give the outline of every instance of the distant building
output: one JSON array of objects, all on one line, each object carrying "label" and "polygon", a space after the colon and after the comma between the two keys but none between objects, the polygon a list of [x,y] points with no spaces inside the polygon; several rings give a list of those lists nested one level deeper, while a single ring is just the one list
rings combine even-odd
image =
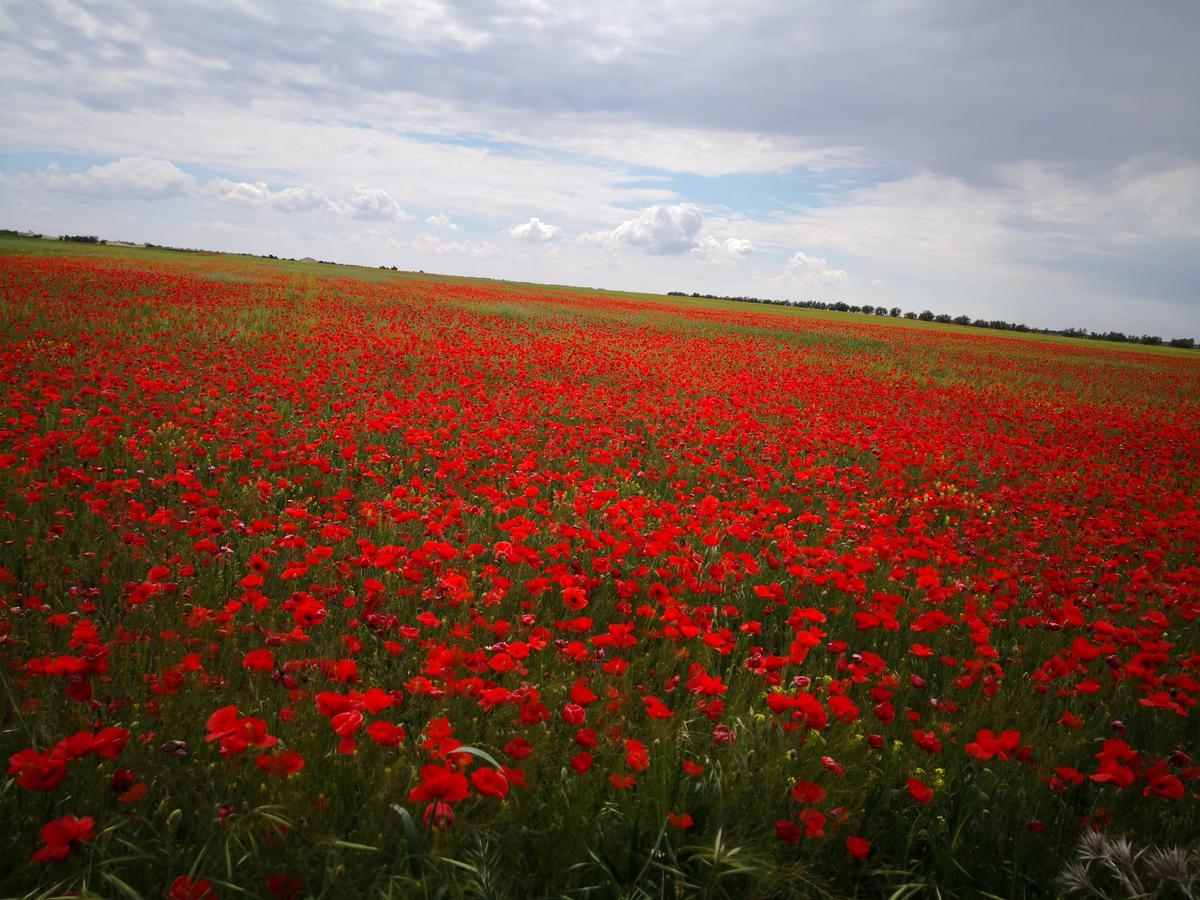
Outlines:
[{"label": "distant building", "polygon": [[319,261],[314,258],[310,257],[304,257],[299,261],[306,263],[316,263]]}]

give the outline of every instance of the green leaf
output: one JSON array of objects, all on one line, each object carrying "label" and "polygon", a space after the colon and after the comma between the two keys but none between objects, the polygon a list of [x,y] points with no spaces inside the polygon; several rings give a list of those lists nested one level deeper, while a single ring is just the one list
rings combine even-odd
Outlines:
[{"label": "green leaf", "polygon": [[368,852],[378,852],[378,847],[336,839],[330,842],[331,846]]},{"label": "green leaf", "polygon": [[142,895],[121,879],[111,873],[102,871],[101,873],[102,877],[113,885],[124,894],[134,900],[142,900]]},{"label": "green leaf", "polygon": [[472,755],[485,762],[496,769],[502,771],[502,766],[488,753],[482,749],[470,746],[461,746],[454,749],[452,753],[464,753]]},{"label": "green leaf", "polygon": [[422,851],[420,837],[411,814],[403,807],[398,804],[392,804],[392,808],[400,817],[404,827],[408,861],[410,869],[414,878],[420,882],[422,876]]}]

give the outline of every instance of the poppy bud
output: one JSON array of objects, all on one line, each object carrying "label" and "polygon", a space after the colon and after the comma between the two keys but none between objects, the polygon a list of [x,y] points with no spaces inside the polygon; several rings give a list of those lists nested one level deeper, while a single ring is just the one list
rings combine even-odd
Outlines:
[{"label": "poppy bud", "polygon": [[450,804],[442,800],[437,800],[427,805],[423,818],[425,823],[435,829],[447,829],[454,823],[456,816]]}]

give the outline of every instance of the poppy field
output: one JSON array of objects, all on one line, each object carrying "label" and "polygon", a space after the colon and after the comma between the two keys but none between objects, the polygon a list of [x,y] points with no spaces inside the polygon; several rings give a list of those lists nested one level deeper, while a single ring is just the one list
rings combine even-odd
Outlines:
[{"label": "poppy field", "polygon": [[1084,878],[1103,895],[1126,896],[1119,878],[1079,850],[1093,832],[1130,841],[1143,889],[1183,892],[1200,833],[1200,356],[771,309],[166,253],[0,254],[0,750],[6,769],[0,813],[10,840],[0,859],[0,895],[174,898],[533,897],[1055,896]]}]

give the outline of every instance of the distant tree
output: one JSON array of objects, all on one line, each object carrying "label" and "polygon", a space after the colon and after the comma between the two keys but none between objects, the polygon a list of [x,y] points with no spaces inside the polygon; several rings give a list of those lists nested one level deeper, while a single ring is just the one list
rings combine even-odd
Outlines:
[{"label": "distant tree", "polygon": [[928,322],[929,321],[933,321],[935,316],[933,312],[927,309],[921,312],[917,317],[919,320]]},{"label": "distant tree", "polygon": [[898,307],[893,307],[888,311],[888,315],[893,318],[897,318],[902,315],[902,310]]}]

